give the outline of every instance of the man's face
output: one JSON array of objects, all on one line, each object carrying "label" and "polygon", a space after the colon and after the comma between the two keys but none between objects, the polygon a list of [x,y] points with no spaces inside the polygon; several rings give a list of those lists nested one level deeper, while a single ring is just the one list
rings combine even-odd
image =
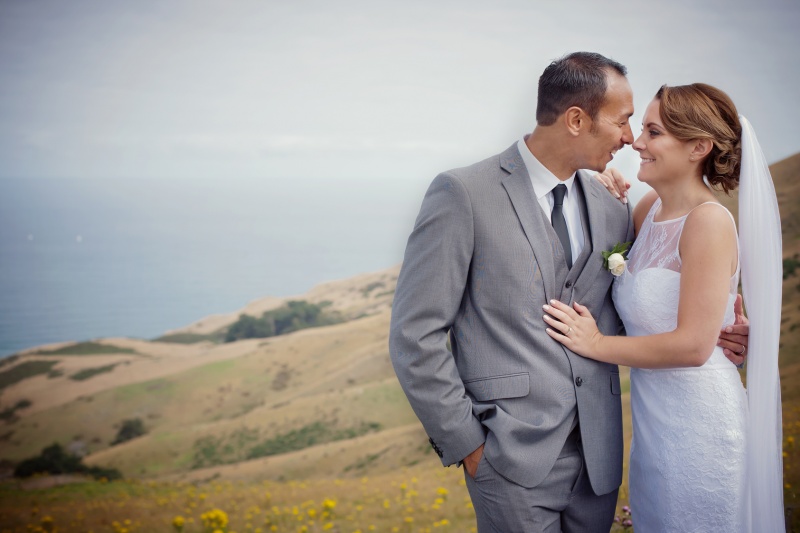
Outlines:
[{"label": "man's face", "polygon": [[618,150],[634,141],[629,121],[634,111],[632,90],[627,80],[624,76],[608,73],[607,86],[604,103],[592,122],[589,132],[589,136],[586,140],[584,155],[585,160],[581,168],[602,172]]}]

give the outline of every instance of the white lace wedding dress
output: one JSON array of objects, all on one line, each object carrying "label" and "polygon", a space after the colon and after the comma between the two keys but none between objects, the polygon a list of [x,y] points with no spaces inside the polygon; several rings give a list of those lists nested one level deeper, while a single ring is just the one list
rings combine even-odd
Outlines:
[{"label": "white lace wedding dress", "polygon": [[[721,348],[716,347],[707,362],[702,367],[659,370],[631,369],[631,402],[633,429],[629,476],[630,505],[636,533],[673,532],[733,533],[747,531],[745,436],[747,400],[737,369],[724,355]],[[614,282],[613,299],[629,336],[642,336],[673,331],[677,325],[681,263],[678,246],[686,217],[655,223],[653,217],[661,202],[657,200],[648,214],[630,251],[626,271]],[[739,267],[730,281],[730,294],[723,325],[734,322],[733,305],[737,291]]]}]

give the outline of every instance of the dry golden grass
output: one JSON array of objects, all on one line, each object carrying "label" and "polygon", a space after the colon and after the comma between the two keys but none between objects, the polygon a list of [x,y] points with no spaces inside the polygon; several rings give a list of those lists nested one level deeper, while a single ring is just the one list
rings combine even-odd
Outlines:
[{"label": "dry golden grass", "polygon": [[[21,492],[12,484],[0,484],[0,520],[2,531],[16,532],[47,531],[49,527],[65,532],[77,531],[152,532],[184,531],[188,533],[217,531],[247,533],[278,532],[305,533],[320,532],[345,533],[390,532],[401,533],[476,532],[474,515],[461,469],[436,468],[439,459],[430,458],[417,466],[361,477],[316,479],[284,482],[217,479],[196,483],[122,481],[113,483],[91,482],[62,486],[41,491]],[[618,525],[612,531],[623,530]]]}]

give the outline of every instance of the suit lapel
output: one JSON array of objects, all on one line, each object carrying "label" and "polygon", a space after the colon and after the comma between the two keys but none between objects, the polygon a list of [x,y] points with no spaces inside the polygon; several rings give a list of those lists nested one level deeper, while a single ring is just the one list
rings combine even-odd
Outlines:
[{"label": "suit lapel", "polygon": [[500,158],[500,165],[509,174],[503,178],[502,183],[507,192],[539,267],[544,285],[545,299],[557,298],[556,288],[553,243],[547,234],[546,219],[536,199],[532,184],[527,170],[515,144],[504,152]]},{"label": "suit lapel", "polygon": [[581,227],[584,245],[581,252],[578,257],[574,260],[572,269],[569,271],[575,270],[579,277],[592,251],[592,238],[590,232],[590,227],[589,218],[586,206],[587,204],[583,187],[579,179],[576,179],[575,185],[575,189],[577,193],[576,200],[579,205],[579,210],[581,222]]},{"label": "suit lapel", "polygon": [[[602,251],[605,241],[603,234],[606,227],[606,212],[603,208],[602,202],[597,189],[592,182],[593,178],[580,171],[576,174],[584,194],[584,201],[588,218],[588,232],[590,236],[590,241],[585,243],[585,248],[591,247],[588,259],[576,281],[576,287],[583,289],[580,295],[576,294],[575,299],[579,301],[591,285],[596,276],[599,269],[602,265]],[[605,195],[605,191],[600,191]]]}]

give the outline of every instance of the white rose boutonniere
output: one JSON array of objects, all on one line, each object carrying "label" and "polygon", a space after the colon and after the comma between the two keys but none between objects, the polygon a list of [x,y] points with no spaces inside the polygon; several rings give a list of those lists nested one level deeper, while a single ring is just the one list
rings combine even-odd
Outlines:
[{"label": "white rose boutonniere", "polygon": [[602,253],[604,260],[604,267],[608,270],[615,276],[619,276],[625,271],[626,254],[632,242],[627,242],[625,243],[618,243],[609,251],[603,251]]},{"label": "white rose boutonniere", "polygon": [[614,276],[619,276],[624,272],[625,266],[625,259],[623,255],[619,253],[614,253],[609,256],[608,261],[608,268]]}]

